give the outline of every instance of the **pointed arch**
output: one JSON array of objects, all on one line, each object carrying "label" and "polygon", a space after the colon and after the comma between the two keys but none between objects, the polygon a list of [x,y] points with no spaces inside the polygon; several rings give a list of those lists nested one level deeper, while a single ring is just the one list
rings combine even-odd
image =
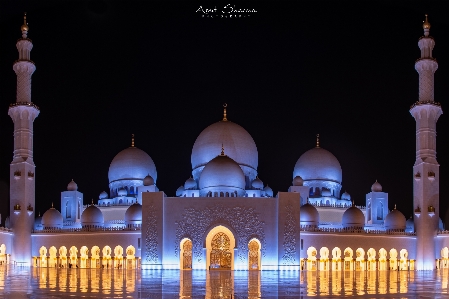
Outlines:
[{"label": "pointed arch", "polygon": [[234,270],[234,250],[236,247],[236,243],[234,235],[229,228],[219,225],[209,231],[206,238],[206,267],[209,269],[227,269]]},{"label": "pointed arch", "polygon": [[254,238],[249,241],[248,246],[248,269],[251,270],[261,270],[261,244],[259,240],[255,238]]}]

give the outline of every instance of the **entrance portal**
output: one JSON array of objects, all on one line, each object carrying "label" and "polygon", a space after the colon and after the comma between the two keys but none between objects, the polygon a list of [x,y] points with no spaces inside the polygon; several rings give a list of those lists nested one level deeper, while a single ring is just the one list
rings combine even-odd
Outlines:
[{"label": "entrance portal", "polygon": [[230,250],[230,240],[228,236],[222,232],[218,232],[213,238],[211,244],[212,249],[210,255],[210,269],[222,269],[231,270],[231,264],[232,254]]}]

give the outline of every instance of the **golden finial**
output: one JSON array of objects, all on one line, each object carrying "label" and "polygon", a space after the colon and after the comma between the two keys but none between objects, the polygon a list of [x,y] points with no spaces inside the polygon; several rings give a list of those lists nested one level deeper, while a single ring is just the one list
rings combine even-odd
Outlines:
[{"label": "golden finial", "polygon": [[132,134],[132,140],[131,147],[134,147],[134,134]]},{"label": "golden finial", "polygon": [[428,16],[429,15],[425,14],[425,21],[423,21],[423,29],[430,29],[431,26],[429,22],[428,21]]},{"label": "golden finial", "polygon": [[91,204],[92,205],[94,205],[93,199],[92,197]]},{"label": "golden finial", "polygon": [[316,137],[316,147],[319,148],[320,146],[319,138],[319,134],[317,134]]},{"label": "golden finial", "polygon": [[352,207],[355,207],[355,203],[353,199],[352,203]]},{"label": "golden finial", "polygon": [[52,203],[52,207],[50,208],[54,208],[53,201]]},{"label": "golden finial", "polygon": [[27,26],[26,15],[26,11],[24,14],[24,23],[21,27],[21,31],[28,31],[29,29],[28,24]]},{"label": "golden finial", "polygon": [[223,104],[224,112],[223,117],[223,121],[227,121],[227,113],[226,109],[227,107],[227,103],[225,103]]},{"label": "golden finial", "polygon": [[221,155],[221,156],[225,156],[224,151],[224,147],[222,142]]}]

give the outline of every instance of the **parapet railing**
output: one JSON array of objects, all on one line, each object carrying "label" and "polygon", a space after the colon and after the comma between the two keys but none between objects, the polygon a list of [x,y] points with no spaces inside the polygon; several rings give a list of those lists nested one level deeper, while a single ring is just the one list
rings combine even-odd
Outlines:
[{"label": "parapet railing", "polygon": [[33,233],[57,233],[78,232],[96,232],[117,231],[140,231],[141,227],[137,226],[135,227],[94,227],[72,228],[67,228],[59,229],[55,228],[53,229],[33,230]]},{"label": "parapet railing", "polygon": [[[360,228],[322,228],[310,226],[301,226],[299,231],[314,232],[318,232],[341,233],[346,233],[369,234],[376,234],[399,235],[408,235],[413,236],[417,234],[414,232],[406,232],[402,230],[372,230]],[[446,232],[449,234],[449,231]]]}]

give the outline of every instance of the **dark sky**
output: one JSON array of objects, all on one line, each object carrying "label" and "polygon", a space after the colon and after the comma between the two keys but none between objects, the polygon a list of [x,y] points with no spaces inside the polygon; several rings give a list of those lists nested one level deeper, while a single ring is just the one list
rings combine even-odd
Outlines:
[{"label": "dark sky", "polygon": [[[299,156],[315,145],[315,134],[320,133],[322,147],[331,151],[340,161],[343,171],[343,191],[349,192],[357,205],[363,205],[373,182],[377,179],[389,195],[391,210],[395,204],[408,217],[412,210],[412,169],[415,159],[415,122],[408,109],[418,98],[418,76],[413,64],[420,54],[417,42],[422,33],[424,13],[430,14],[431,34],[437,42],[433,53],[440,65],[435,77],[435,100],[441,102],[444,111],[449,98],[449,19],[443,2],[315,1],[232,2],[108,1],[0,1],[0,83],[0,179],[8,182],[13,146],[13,124],[7,113],[8,105],[15,101],[16,77],[11,65],[19,57],[14,44],[21,35],[20,29],[23,11],[28,12],[29,36],[35,44],[30,56],[38,68],[33,76],[32,101],[42,109],[34,128],[34,156],[36,167],[36,209],[44,213],[53,201],[59,210],[60,195],[72,178],[77,182],[86,204],[108,188],[108,167],[115,155],[130,145],[130,134],[136,134],[136,146],[147,152],[156,163],[158,174],[157,186],[169,196],[191,175],[190,154],[195,140],[202,130],[222,118],[222,103],[228,103],[228,119],[241,125],[253,136],[259,151],[259,177],[275,191],[286,191],[291,184],[293,168]],[[445,199],[449,189],[449,142],[448,117],[444,113],[438,123],[437,152],[440,165],[440,207],[443,215],[449,205]],[[249,17],[235,19],[203,18],[197,8],[220,8],[229,3],[238,7],[258,10]],[[4,207],[7,199],[0,198]]]}]

